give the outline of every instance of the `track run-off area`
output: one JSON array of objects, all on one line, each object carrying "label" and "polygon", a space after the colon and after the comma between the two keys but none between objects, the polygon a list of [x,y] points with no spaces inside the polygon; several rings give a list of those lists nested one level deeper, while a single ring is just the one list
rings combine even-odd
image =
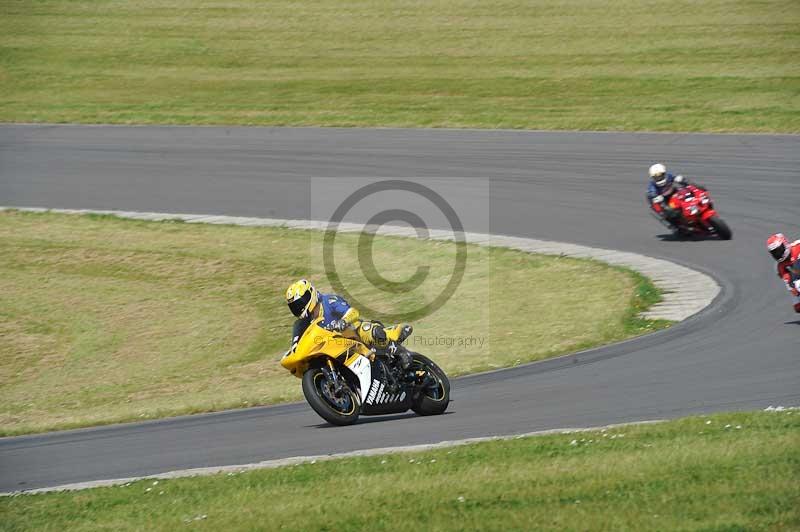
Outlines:
[{"label": "track run-off area", "polygon": [[[800,195],[800,136],[538,132],[504,131],[61,126],[0,126],[0,201],[1,205],[185,213],[297,219],[310,218],[309,190],[314,177],[463,178],[489,183],[489,227],[493,234],[567,242],[599,248],[627,251],[667,260],[706,273],[715,279],[722,290],[712,306],[666,331],[581,353],[501,371],[459,378],[453,382],[452,403],[446,415],[429,419],[408,415],[364,419],[353,427],[329,427],[304,403],[255,408],[147,422],[0,439],[0,493],[102,479],[126,478],[182,469],[243,464],[299,456],[349,452],[364,449],[428,444],[451,440],[674,417],[703,412],[752,409],[800,404],[800,315],[794,314],[763,241],[778,229],[795,239],[800,233],[797,205]],[[647,166],[656,160],[708,187],[720,213],[734,231],[733,241],[676,241],[648,214],[644,199]],[[510,306],[506,319],[524,321]],[[470,187],[461,187],[459,194],[470,195]]]}]

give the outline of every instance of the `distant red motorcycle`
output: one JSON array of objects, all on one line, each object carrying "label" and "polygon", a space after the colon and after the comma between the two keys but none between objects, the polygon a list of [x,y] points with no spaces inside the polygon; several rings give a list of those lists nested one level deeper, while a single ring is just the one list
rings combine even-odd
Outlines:
[{"label": "distant red motorcycle", "polygon": [[732,232],[726,222],[720,218],[714,208],[713,203],[707,191],[692,185],[685,185],[674,193],[668,200],[669,208],[677,210],[681,215],[674,225],[665,220],[659,206],[654,204],[650,207],[658,219],[665,225],[682,236],[717,236],[723,240],[731,240]]}]

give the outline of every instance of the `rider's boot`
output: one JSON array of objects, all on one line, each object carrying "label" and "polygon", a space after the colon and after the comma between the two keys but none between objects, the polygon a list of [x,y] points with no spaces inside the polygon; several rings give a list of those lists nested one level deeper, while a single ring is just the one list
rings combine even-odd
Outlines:
[{"label": "rider's boot", "polygon": [[412,334],[413,330],[412,325],[408,324],[403,324],[397,340],[398,343],[402,343],[406,338]]}]

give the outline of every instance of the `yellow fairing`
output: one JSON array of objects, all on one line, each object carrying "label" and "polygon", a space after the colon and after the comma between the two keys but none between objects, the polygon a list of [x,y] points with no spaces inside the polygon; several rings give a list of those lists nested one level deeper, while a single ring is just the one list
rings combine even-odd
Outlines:
[{"label": "yellow fairing", "polygon": [[344,354],[349,358],[356,353],[366,356],[370,354],[369,349],[355,338],[348,338],[339,333],[326,330],[318,325],[322,318],[317,318],[308,327],[300,339],[294,353],[285,357],[281,361],[281,365],[300,379],[309,366],[310,362],[319,357],[327,357],[335,359]]}]

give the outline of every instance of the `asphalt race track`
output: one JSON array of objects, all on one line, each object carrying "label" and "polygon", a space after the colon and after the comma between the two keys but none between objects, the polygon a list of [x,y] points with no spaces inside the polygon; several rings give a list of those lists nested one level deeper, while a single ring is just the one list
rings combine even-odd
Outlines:
[{"label": "asphalt race track", "polygon": [[[800,136],[771,136],[425,130],[401,130],[27,126],[0,126],[0,205],[202,213],[289,218],[308,217],[309,178],[322,176],[441,177],[491,178],[490,221],[492,233],[557,240],[637,252],[674,261],[711,274],[724,288],[713,306],[671,330],[589,352],[455,381],[449,414],[431,419],[412,416],[365,418],[354,427],[328,427],[305,403],[253,409],[0,440],[0,492],[93,480],[134,476],[194,467],[248,463],[270,459],[494,435],[672,417],[714,411],[800,405],[800,315],[795,315],[763,244],[769,233],[781,229],[791,238],[800,238]],[[645,211],[644,194],[647,167],[656,160],[708,186],[720,212],[735,232],[733,241],[675,241],[658,237],[666,231]],[[509,315],[492,319],[516,319],[511,305]]]}]

